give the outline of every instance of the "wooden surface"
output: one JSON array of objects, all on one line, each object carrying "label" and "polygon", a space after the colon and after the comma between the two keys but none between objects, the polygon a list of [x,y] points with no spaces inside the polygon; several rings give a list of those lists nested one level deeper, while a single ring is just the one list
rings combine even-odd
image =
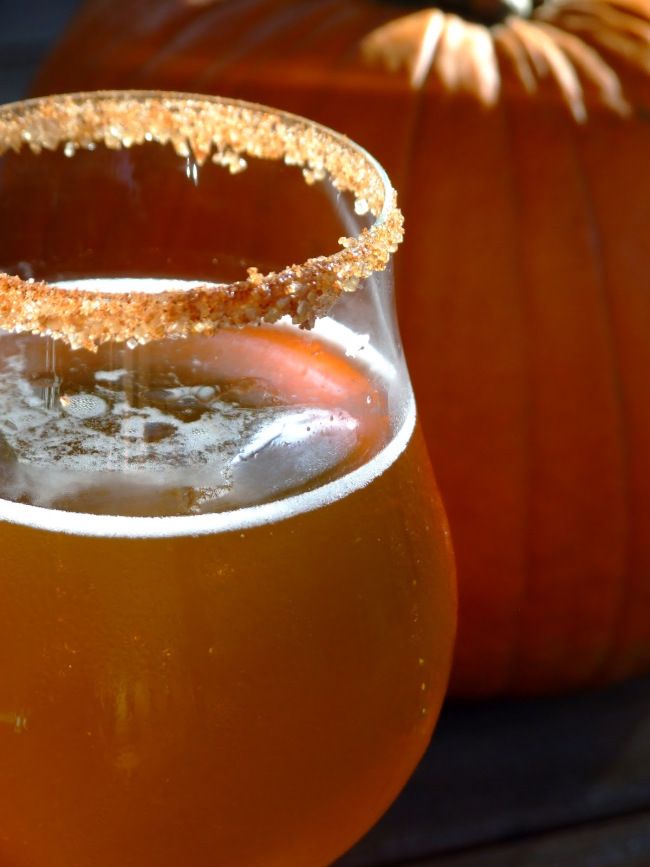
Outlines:
[{"label": "wooden surface", "polygon": [[[650,867],[650,682],[637,681],[601,692],[561,698],[450,705],[446,708],[429,751],[399,800],[369,835],[338,863],[337,867],[593,867]],[[79,4],[79,0],[0,0],[0,102],[10,101],[24,95],[36,67]]]}]

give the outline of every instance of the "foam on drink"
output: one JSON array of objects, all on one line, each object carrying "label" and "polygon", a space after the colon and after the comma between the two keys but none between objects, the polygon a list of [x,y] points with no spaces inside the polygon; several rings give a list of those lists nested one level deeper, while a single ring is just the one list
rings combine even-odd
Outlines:
[{"label": "foam on drink", "polygon": [[[287,325],[272,329],[280,342],[266,345],[264,329],[231,330],[215,337],[192,337],[139,348],[109,347],[96,353],[75,352],[57,342],[29,335],[0,336],[0,518],[52,530],[102,536],[153,536],[208,533],[264,523],[323,506],[369,483],[395,460],[408,442],[415,419],[410,403],[393,437],[388,425],[382,389],[395,374],[389,362],[367,344],[367,338],[325,318],[309,337]],[[106,280],[78,281],[70,288],[118,293],[167,291],[170,281]],[[361,363],[346,360],[345,354],[356,355]]]}]

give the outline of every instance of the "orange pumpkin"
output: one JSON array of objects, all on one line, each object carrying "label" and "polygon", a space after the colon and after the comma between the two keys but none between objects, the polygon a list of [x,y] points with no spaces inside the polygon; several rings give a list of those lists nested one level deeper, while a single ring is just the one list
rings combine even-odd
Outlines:
[{"label": "orange pumpkin", "polygon": [[528,10],[526,0],[458,2],[494,23],[479,24],[422,4],[379,0],[89,0],[36,84],[39,92],[97,87],[162,87],[223,93],[277,105],[317,118],[361,141],[384,162],[400,187],[409,237],[399,265],[399,308],[401,325],[430,448],[449,513],[458,558],[461,613],[453,691],[466,695],[559,690],[603,682],[650,670],[650,170],[650,0],[546,0]]}]

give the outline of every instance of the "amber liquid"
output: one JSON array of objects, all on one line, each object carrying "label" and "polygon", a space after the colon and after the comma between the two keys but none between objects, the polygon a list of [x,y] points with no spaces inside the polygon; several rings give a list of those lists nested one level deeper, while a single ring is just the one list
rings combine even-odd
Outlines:
[{"label": "amber liquid", "polygon": [[[120,483],[103,492],[87,480],[48,509],[39,501],[52,486],[27,496],[24,476],[18,504],[2,501],[0,605],[0,860],[1,867],[304,867],[329,864],[376,820],[400,790],[426,746],[441,703],[449,666],[453,629],[452,569],[444,518],[418,431],[402,425],[402,445],[397,446],[378,378],[326,342],[282,329],[256,329],[167,347],[165,354],[150,350],[146,383],[161,375],[156,364],[173,364],[182,387],[206,389],[195,372],[206,364],[229,411],[319,409],[356,422],[325,434],[355,430],[337,462],[270,499],[260,480],[259,504],[211,505],[163,489],[148,491],[132,517],[108,517],[98,512],[126,510]],[[60,352],[54,363],[45,344],[20,348],[34,392],[60,420],[91,374],[103,369],[102,388],[123,389],[141,410],[144,393],[105,369],[111,359]],[[5,433],[5,498],[16,480],[19,441]],[[95,432],[102,419],[84,397],[78,428]],[[74,478],[81,445],[73,452],[64,474]],[[42,367],[47,357],[55,385],[44,386]],[[152,530],[156,496],[166,517]],[[16,338],[6,338],[5,356],[17,357]],[[121,471],[109,470],[129,488],[127,458]],[[54,520],[67,520],[67,532],[53,532]],[[114,370],[122,369],[125,355],[113,356]],[[176,418],[178,407],[165,405],[164,412]],[[198,536],[181,522],[197,522]],[[115,434],[116,451],[126,443]],[[215,521],[209,533],[201,521]]]}]

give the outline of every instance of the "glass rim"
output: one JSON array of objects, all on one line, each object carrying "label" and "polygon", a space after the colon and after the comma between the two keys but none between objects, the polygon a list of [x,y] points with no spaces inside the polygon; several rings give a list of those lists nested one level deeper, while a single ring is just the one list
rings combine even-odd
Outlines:
[{"label": "glass rim", "polygon": [[119,293],[71,288],[0,272],[0,330],[26,332],[62,339],[72,347],[94,350],[107,341],[141,344],[166,337],[213,333],[219,328],[274,322],[288,316],[297,326],[311,328],[316,318],[326,314],[342,293],[354,292],[362,281],[386,268],[403,237],[403,217],[397,205],[397,195],[383,167],[365,149],[342,134],[298,115],[243,100],[172,91],[138,90],[107,90],[52,95],[0,105],[0,156],[28,148],[34,153],[61,148],[70,158],[79,150],[93,150],[98,143],[116,151],[148,143],[171,144],[181,158],[192,156],[201,166],[209,159],[234,172],[245,169],[246,157],[279,160],[302,169],[307,185],[328,178],[336,189],[353,195],[357,215],[372,214],[374,222],[354,236],[337,239],[341,249],[264,274],[251,266],[246,279],[228,283],[194,285],[190,288]]}]

